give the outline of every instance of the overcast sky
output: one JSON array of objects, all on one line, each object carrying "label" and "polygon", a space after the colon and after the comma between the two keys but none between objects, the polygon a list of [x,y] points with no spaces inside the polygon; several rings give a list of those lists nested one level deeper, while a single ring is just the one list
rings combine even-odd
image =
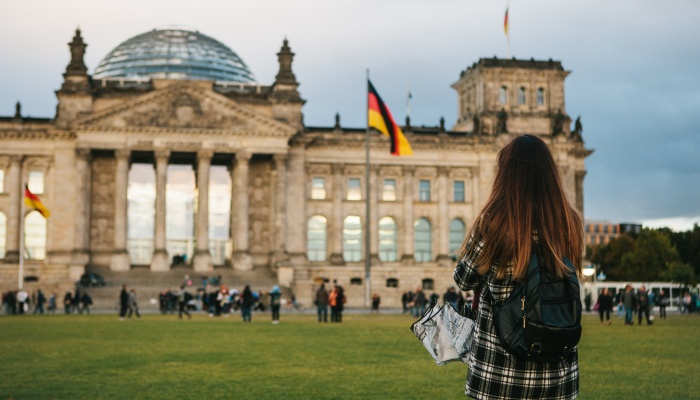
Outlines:
[{"label": "overcast sky", "polygon": [[[276,53],[285,34],[296,56],[293,66],[306,102],[304,109],[306,125],[332,125],[334,112],[340,112],[344,126],[362,126],[365,117],[364,70],[370,67],[373,82],[400,121],[404,121],[407,90],[413,92],[412,123],[434,125],[444,115],[449,128],[456,120],[457,100],[450,86],[458,77],[460,71],[481,57],[509,56],[502,26],[506,1],[411,1],[326,1],[129,1],[39,1],[18,1],[3,1],[0,7],[0,115],[12,115],[15,101],[21,99],[24,115],[53,117],[56,101],[53,91],[59,87],[70,54],[66,45],[79,25],[88,44],[86,62],[91,72],[112,48],[130,37],[159,26],[182,25],[214,37],[233,49],[250,67],[259,83],[271,84],[277,69]],[[557,59],[571,72],[566,85],[567,112],[573,117],[582,116],[586,146],[596,150],[586,161],[585,208],[586,218],[671,225],[680,228],[700,219],[700,78],[697,71],[700,64],[700,1],[577,1],[511,0],[510,5],[512,55],[520,58]]]}]

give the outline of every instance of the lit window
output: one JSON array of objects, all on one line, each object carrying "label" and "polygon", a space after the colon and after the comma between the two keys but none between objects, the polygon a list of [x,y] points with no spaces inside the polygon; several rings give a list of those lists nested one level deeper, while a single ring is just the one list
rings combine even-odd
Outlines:
[{"label": "lit window", "polygon": [[37,211],[32,211],[25,216],[24,236],[25,257],[29,259],[44,260],[46,253],[46,235],[47,229],[46,219]]},{"label": "lit window", "polygon": [[419,218],[414,225],[414,257],[417,262],[428,262],[432,261],[431,231],[431,223],[425,218]]},{"label": "lit window", "polygon": [[465,238],[466,233],[465,230],[465,225],[463,221],[459,219],[453,219],[450,224],[449,239],[449,251],[450,255],[456,255],[460,249]]},{"label": "lit window", "polygon": [[499,94],[499,103],[502,104],[507,104],[507,88],[506,86],[502,86],[500,89]]},{"label": "lit window", "polygon": [[347,262],[356,262],[362,260],[362,234],[361,221],[359,216],[349,216],[344,219],[343,234],[343,259]]},{"label": "lit window", "polygon": [[523,105],[526,104],[526,91],[525,87],[520,87],[518,95],[518,103],[519,105]]},{"label": "lit window", "polygon": [[43,172],[39,171],[30,171],[28,175],[28,186],[30,191],[35,194],[40,194],[44,192],[44,176]]},{"label": "lit window", "polygon": [[537,91],[536,97],[536,101],[538,106],[544,105],[544,89],[542,88],[538,88]]},{"label": "lit window", "polygon": [[453,188],[454,196],[453,194],[454,202],[465,202],[465,186],[464,181],[454,181]]},{"label": "lit window", "polygon": [[382,201],[396,201],[396,179],[384,179],[383,188]]},{"label": "lit window", "polygon": [[324,261],[326,257],[326,217],[316,215],[310,218],[308,222],[307,239],[307,256],[310,261]]},{"label": "lit window", "polygon": [[430,202],[430,181],[428,180],[420,180],[419,183],[419,201],[424,202]]},{"label": "lit window", "polygon": [[326,198],[325,179],[321,177],[314,177],[312,180],[311,199],[322,200]]},{"label": "lit window", "polygon": [[347,200],[361,200],[362,198],[361,187],[361,183],[359,178],[349,178],[348,182],[347,193]]},{"label": "lit window", "polygon": [[383,262],[393,262],[397,260],[397,229],[395,221],[392,217],[384,217],[379,220],[379,259]]}]

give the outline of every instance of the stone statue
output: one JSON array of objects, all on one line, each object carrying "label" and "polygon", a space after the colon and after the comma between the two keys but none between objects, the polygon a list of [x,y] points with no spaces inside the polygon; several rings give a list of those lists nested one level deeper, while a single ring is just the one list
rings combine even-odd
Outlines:
[{"label": "stone statue", "polygon": [[579,141],[582,141],[582,133],[583,129],[580,115],[575,119],[574,129],[571,135],[573,138]]},{"label": "stone statue", "polygon": [[552,135],[555,136],[559,134],[563,133],[563,129],[565,120],[566,119],[565,115],[561,112],[561,109],[558,109],[556,114],[553,116],[552,123]]},{"label": "stone statue", "polygon": [[21,103],[18,101],[17,100],[15,107],[15,113],[14,118],[22,118],[21,111]]},{"label": "stone statue", "polygon": [[475,114],[473,117],[473,128],[472,132],[477,135],[481,133],[480,119],[479,119],[478,115]]},{"label": "stone statue", "polygon": [[496,133],[498,134],[503,133],[507,133],[508,132],[507,127],[507,122],[508,116],[506,111],[503,108],[498,112],[497,117],[497,122]]},{"label": "stone statue", "polygon": [[445,121],[444,117],[441,117],[439,121],[439,128],[440,132],[445,132]]},{"label": "stone statue", "polygon": [[340,121],[340,114],[337,112],[336,111],[335,118],[335,123],[334,127],[335,129],[339,129],[341,128]]}]

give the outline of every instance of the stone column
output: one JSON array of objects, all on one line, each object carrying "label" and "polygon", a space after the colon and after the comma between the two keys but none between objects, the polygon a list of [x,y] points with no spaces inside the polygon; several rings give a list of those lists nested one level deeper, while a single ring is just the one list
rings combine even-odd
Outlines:
[{"label": "stone column", "polygon": [[474,169],[470,169],[471,178],[471,182],[470,186],[469,191],[472,207],[472,223],[473,223],[481,208],[479,193],[479,174],[478,169],[472,168]]},{"label": "stone column", "polygon": [[90,228],[91,170],[90,162],[91,158],[91,152],[89,148],[78,148],[76,151],[76,169],[77,181],[76,212],[74,246],[73,255],[71,263],[71,276],[78,275],[78,280],[84,271],[84,267],[89,263],[90,259],[89,249],[90,245]]},{"label": "stone column", "polygon": [[343,194],[344,164],[338,163],[332,165],[333,172],[334,176],[333,181],[333,214],[329,224],[329,234],[331,245],[331,253],[329,259],[330,263],[336,265],[340,265],[344,264],[342,244],[343,222]]},{"label": "stone column", "polygon": [[170,151],[166,149],[158,149],[153,152],[155,157],[156,187],[155,210],[154,243],[154,251],[150,268],[153,271],[166,271],[170,269],[170,260],[167,252],[166,243],[166,196],[167,174],[168,163]]},{"label": "stone column", "polygon": [[194,271],[209,271],[213,269],[212,259],[209,247],[209,180],[211,160],[213,154],[213,150],[199,150],[197,153],[197,181],[198,203],[196,221],[196,248],[193,261]]},{"label": "stone column", "polygon": [[286,259],[286,224],[285,217],[286,213],[287,189],[287,170],[286,168],[287,154],[274,154],[274,158],[276,173],[276,189],[274,201],[275,203],[275,228],[276,232],[275,239],[275,248],[273,261],[273,265],[281,261]]},{"label": "stone column", "polygon": [[115,173],[114,210],[114,241],[110,269],[114,271],[126,271],[130,269],[130,259],[127,250],[127,194],[129,163],[130,149],[115,149],[116,167]]},{"label": "stone column", "polygon": [[365,229],[370,228],[370,254],[372,263],[376,265],[380,262],[378,256],[378,246],[379,242],[378,233],[378,222],[380,218],[378,204],[378,198],[381,186],[378,179],[378,175],[379,165],[370,165],[370,194],[369,192],[370,200],[370,220],[366,224]]},{"label": "stone column", "polygon": [[287,212],[285,217],[287,230],[285,240],[287,252],[292,263],[298,265],[306,262],[306,232],[308,224],[305,205],[308,194],[305,170],[304,150],[303,146],[290,148],[288,161],[289,169],[288,174],[289,184],[287,189],[288,193],[286,201],[286,210],[295,212]]},{"label": "stone column", "polygon": [[233,241],[233,245],[232,263],[235,270],[251,270],[253,266],[248,246],[249,204],[248,191],[249,169],[249,162],[252,155],[246,151],[240,151],[236,153],[235,166],[233,171],[232,202],[235,205],[231,211],[232,221]]},{"label": "stone column", "polygon": [[414,221],[413,214],[414,192],[414,181],[415,167],[411,166],[403,166],[403,182],[404,196],[403,200],[404,204],[403,240],[404,240],[403,253],[401,260],[404,263],[412,263],[415,261],[414,256]]},{"label": "stone column", "polygon": [[5,261],[11,263],[17,263],[19,260],[19,246],[20,241],[19,230],[22,221],[20,201],[24,189],[21,184],[22,168],[22,156],[18,155],[11,155],[7,179],[7,184],[9,201],[9,205],[7,223],[7,236]]},{"label": "stone column", "polygon": [[448,171],[446,167],[437,167],[438,177],[437,181],[438,185],[438,222],[437,226],[438,232],[438,251],[437,262],[446,265],[450,263],[449,254],[449,226],[448,201],[450,194],[448,176]]}]

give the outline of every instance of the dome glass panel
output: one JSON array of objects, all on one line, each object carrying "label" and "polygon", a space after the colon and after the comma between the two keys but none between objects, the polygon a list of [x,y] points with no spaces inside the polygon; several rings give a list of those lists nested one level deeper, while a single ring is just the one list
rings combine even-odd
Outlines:
[{"label": "dome glass panel", "polygon": [[118,45],[100,63],[93,74],[94,79],[111,78],[148,78],[209,80],[248,83],[255,82],[254,75],[240,57],[227,46],[216,40],[199,32],[179,29],[154,30],[135,36]]}]

